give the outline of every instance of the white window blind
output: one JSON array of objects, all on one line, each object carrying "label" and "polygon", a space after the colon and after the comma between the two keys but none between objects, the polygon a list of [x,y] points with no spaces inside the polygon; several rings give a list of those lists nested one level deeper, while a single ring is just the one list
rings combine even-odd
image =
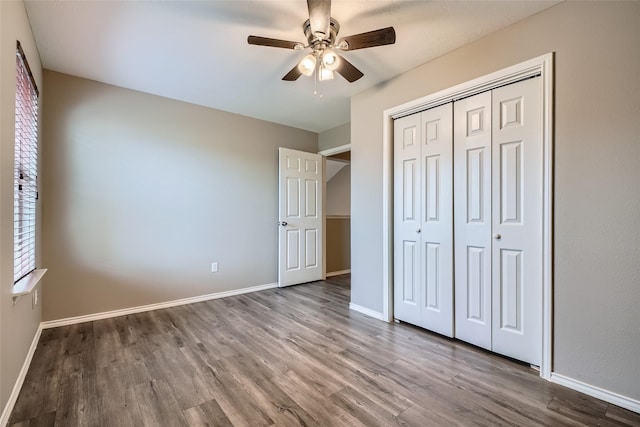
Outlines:
[{"label": "white window blind", "polygon": [[16,60],[16,77],[15,132],[14,208],[14,282],[18,281],[36,268],[35,257],[37,184],[38,99],[39,93],[20,43],[17,41]]}]

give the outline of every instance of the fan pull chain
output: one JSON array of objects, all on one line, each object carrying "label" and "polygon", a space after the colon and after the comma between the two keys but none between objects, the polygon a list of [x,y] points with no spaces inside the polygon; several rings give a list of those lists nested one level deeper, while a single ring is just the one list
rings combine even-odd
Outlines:
[{"label": "fan pull chain", "polygon": [[314,89],[313,94],[316,95],[318,94],[317,90],[317,86],[318,76],[317,65],[314,70]]},{"label": "fan pull chain", "polygon": [[317,87],[319,79],[320,67],[317,63],[314,72],[314,89],[313,93],[314,95],[318,95],[320,99],[321,99],[325,98],[322,92],[318,92]]}]

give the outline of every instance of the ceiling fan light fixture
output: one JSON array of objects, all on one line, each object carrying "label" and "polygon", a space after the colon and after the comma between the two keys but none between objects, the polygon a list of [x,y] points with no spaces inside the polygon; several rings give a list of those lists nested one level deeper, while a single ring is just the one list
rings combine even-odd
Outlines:
[{"label": "ceiling fan light fixture", "polygon": [[316,65],[316,57],[312,54],[308,54],[302,59],[298,65],[298,68],[301,73],[306,76],[310,76],[312,75]]},{"label": "ceiling fan light fixture", "polygon": [[335,71],[338,68],[340,60],[339,56],[336,53],[329,49],[324,52],[322,56],[322,64],[324,68],[331,71]]},{"label": "ceiling fan light fixture", "polygon": [[318,81],[325,81],[334,79],[334,72],[331,70],[324,67],[320,67],[318,79],[320,80]]}]

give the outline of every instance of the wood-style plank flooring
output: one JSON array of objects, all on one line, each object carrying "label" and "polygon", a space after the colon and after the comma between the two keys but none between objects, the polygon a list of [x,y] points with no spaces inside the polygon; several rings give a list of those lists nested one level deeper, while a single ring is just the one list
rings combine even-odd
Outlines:
[{"label": "wood-style plank flooring", "polygon": [[33,361],[10,420],[10,426],[322,426],[546,425],[551,426],[601,425],[640,425],[639,415],[545,381],[532,368],[453,340],[449,340],[405,324],[387,324],[349,310],[349,275],[321,282],[260,292],[43,331]]}]

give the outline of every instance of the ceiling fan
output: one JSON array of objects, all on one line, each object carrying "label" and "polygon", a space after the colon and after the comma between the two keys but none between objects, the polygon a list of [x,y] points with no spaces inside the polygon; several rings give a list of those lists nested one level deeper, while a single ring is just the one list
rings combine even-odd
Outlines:
[{"label": "ceiling fan", "polygon": [[349,36],[336,40],[340,27],[339,23],[331,16],[331,0],[307,0],[309,19],[304,22],[303,31],[307,39],[307,44],[297,42],[250,35],[247,40],[249,44],[299,50],[310,48],[312,52],[307,55],[281,79],[287,81],[296,81],[301,75],[310,76],[315,73],[315,80],[320,81],[333,79],[334,71],[340,74],[349,82],[354,82],[363,76],[362,72],[335,51],[348,51],[385,45],[394,44],[396,37],[394,27],[389,27]]}]

